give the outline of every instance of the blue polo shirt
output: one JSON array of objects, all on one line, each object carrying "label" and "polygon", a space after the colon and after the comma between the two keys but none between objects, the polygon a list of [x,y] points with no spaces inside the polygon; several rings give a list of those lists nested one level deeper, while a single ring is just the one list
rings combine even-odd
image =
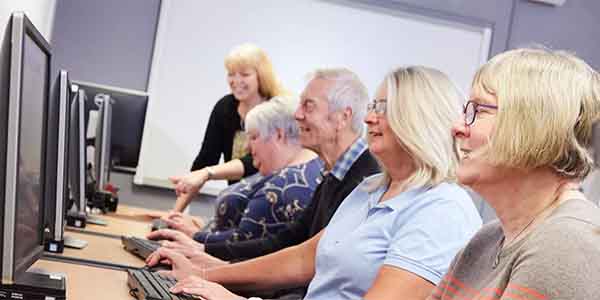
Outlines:
[{"label": "blue polo shirt", "polygon": [[369,191],[367,187],[372,185],[374,180],[381,180],[382,173],[366,178],[342,203],[331,220],[319,242],[316,253],[315,276],[311,282],[305,299],[361,299],[372,285],[380,268],[383,264],[405,270],[421,277],[435,285],[441,280],[455,255],[467,242],[482,225],[481,219],[469,195],[456,184],[444,183],[428,188],[413,188],[381,203],[379,201],[387,187],[382,187]]}]

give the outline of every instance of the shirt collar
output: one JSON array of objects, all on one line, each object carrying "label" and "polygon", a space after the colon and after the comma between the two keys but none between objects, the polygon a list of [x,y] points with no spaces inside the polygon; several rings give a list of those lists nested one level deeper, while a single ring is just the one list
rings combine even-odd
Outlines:
[{"label": "shirt collar", "polygon": [[351,167],[356,161],[368,148],[366,140],[359,136],[355,141],[342,155],[335,163],[331,171],[323,170],[322,173],[324,177],[330,174],[340,181],[342,181],[348,171]]},{"label": "shirt collar", "polygon": [[[422,194],[431,188],[428,186],[413,187],[399,194],[392,198],[382,202],[379,202],[381,198],[387,189],[387,185],[383,185],[370,192],[369,191],[368,203],[369,211],[373,208],[382,208],[386,207],[392,210],[402,210],[405,206],[409,205]],[[380,176],[382,174],[377,174]]]}]

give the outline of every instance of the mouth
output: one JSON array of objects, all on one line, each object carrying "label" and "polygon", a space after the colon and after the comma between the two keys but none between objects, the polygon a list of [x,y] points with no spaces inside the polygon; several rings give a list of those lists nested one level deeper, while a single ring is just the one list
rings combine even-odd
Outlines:
[{"label": "mouth", "polygon": [[310,132],[310,128],[302,126],[300,126],[298,127],[301,134],[304,133],[306,133]]},{"label": "mouth", "polygon": [[469,149],[460,148],[460,153],[462,153],[462,158],[464,159],[468,159],[470,154],[473,151]]},{"label": "mouth", "polygon": [[373,131],[369,131],[368,134],[371,137],[378,137],[382,136],[382,133]]}]

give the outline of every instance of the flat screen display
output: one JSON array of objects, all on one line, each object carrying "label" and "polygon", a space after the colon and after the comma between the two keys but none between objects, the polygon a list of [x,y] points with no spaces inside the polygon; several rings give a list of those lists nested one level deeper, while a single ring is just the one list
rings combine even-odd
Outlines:
[{"label": "flat screen display", "polygon": [[22,83],[21,93],[22,97],[19,130],[19,140],[17,198],[17,208],[15,240],[15,264],[17,268],[23,263],[28,261],[28,256],[32,254],[31,250],[42,243],[43,234],[41,230],[41,213],[43,197],[42,185],[43,175],[42,159],[44,128],[44,105],[48,96],[48,77],[49,60],[47,55],[29,35],[25,34],[24,41]]}]

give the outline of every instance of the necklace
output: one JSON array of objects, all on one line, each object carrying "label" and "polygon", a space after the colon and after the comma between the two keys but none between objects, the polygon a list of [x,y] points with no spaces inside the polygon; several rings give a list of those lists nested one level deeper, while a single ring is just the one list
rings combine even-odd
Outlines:
[{"label": "necklace", "polygon": [[557,191],[556,195],[552,201],[545,207],[539,212],[535,214],[531,220],[505,245],[504,243],[506,239],[504,235],[500,241],[499,246],[492,266],[494,269],[498,266],[500,261],[500,257],[502,253],[502,249],[510,246],[515,243],[523,232],[533,224],[535,220],[545,212],[560,202],[559,199],[563,192],[560,187]]}]

